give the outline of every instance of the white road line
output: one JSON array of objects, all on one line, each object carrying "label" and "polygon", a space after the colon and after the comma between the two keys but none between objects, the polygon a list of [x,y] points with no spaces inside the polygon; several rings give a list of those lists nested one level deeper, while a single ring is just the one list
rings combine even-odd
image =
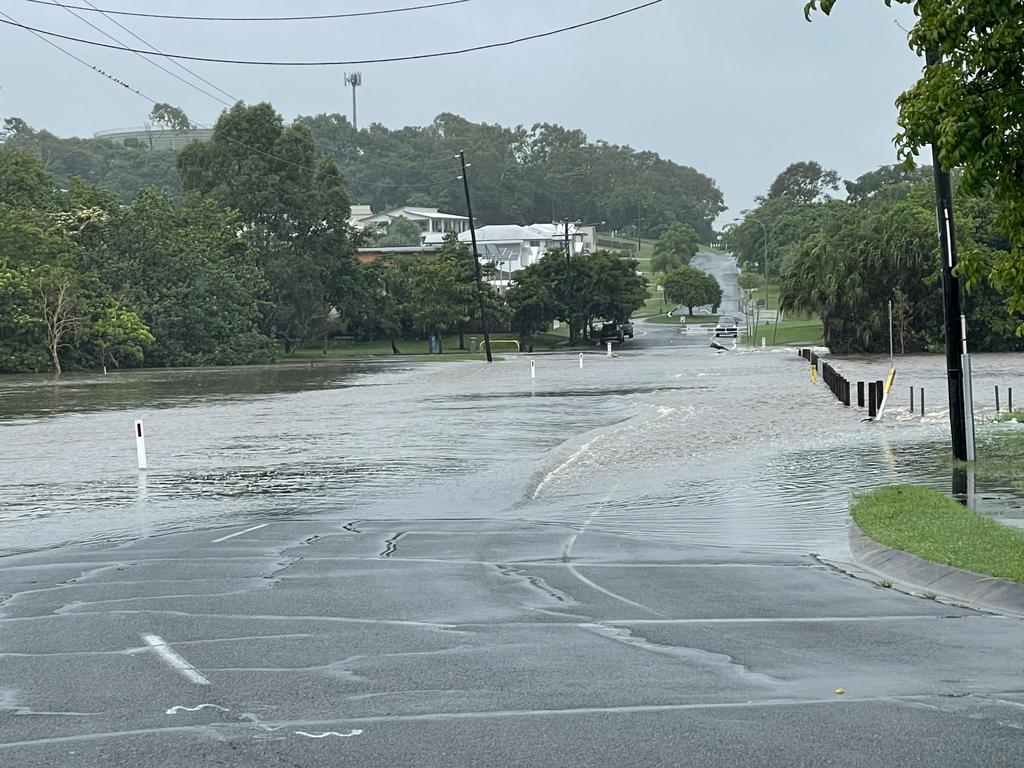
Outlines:
[{"label": "white road line", "polygon": [[154,650],[161,659],[191,682],[198,685],[209,685],[210,681],[196,670],[191,664],[169,646],[160,636],[151,634],[141,634],[142,640]]},{"label": "white road line", "polygon": [[270,523],[263,523],[232,534],[221,537],[210,542],[211,543],[219,543],[265,527]]}]

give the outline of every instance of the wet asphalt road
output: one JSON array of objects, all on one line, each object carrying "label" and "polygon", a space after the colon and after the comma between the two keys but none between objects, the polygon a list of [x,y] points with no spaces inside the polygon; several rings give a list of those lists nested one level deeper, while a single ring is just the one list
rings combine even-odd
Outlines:
[{"label": "wet asphalt road", "polygon": [[[3,427],[4,499],[0,565],[0,765],[7,766],[730,766],[1016,766],[1024,763],[1024,623],[912,597],[837,573],[810,554],[842,546],[849,490],[921,474],[914,463],[944,430],[930,419],[896,420],[870,429],[806,380],[803,365],[792,353],[721,353],[644,337],[606,357],[538,356],[538,379],[531,380],[526,356],[497,365],[455,364],[389,372],[344,368],[141,374],[135,378],[73,381],[60,394],[28,382]],[[132,446],[115,439],[141,402],[164,404],[144,414],[151,426],[151,477],[135,486]],[[915,363],[920,373],[942,380],[942,360]],[[978,366],[1007,376],[1008,356]],[[84,448],[109,434],[115,446],[90,452]],[[44,454],[32,437],[51,439]]]},{"label": "wet asphalt road", "polygon": [[296,521],[168,535],[121,546],[95,545],[17,556],[0,571],[6,598],[1,626],[0,762],[6,766],[394,766],[595,766],[1016,766],[1024,759],[1023,624],[902,595],[843,576],[807,557],[778,557],[636,542],[589,531],[506,521],[403,520]]}]

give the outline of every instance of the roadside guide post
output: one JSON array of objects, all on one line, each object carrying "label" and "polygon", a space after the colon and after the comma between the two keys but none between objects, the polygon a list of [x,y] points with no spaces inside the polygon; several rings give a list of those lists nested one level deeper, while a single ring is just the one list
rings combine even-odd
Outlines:
[{"label": "roadside guide post", "polygon": [[137,454],[138,469],[143,471],[147,470],[147,461],[145,441],[143,429],[143,424],[141,420],[135,420],[135,427]]}]

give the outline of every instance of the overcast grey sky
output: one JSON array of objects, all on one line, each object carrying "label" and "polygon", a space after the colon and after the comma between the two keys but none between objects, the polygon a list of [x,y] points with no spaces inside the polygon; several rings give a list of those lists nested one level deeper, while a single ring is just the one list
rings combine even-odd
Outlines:
[{"label": "overcast grey sky", "polygon": [[[289,120],[304,113],[351,112],[350,93],[343,86],[343,72],[358,69],[364,74],[358,103],[359,123],[379,122],[391,128],[428,124],[437,113],[454,112],[475,121],[525,126],[546,121],[584,130],[590,138],[654,151],[676,162],[692,166],[717,180],[731,209],[724,222],[750,203],[790,161],[816,160],[850,178],[894,160],[895,97],[918,77],[922,64],[907,47],[905,31],[914,21],[907,8],[887,9],[881,0],[844,0],[833,16],[807,24],[802,15],[803,0],[664,0],[659,5],[596,26],[507,48],[419,62],[316,68],[272,68],[185,62],[205,78],[247,103],[268,100]],[[459,5],[416,12],[315,23],[210,23],[116,17],[122,24],[165,52],[254,59],[354,59],[419,53],[503,40],[567,25],[639,4],[643,0],[473,0]],[[0,115],[21,117],[56,134],[88,136],[98,130],[142,125],[151,105],[22,30],[0,24]],[[216,3],[169,0],[91,0],[99,8],[204,15],[280,15],[353,12],[420,4],[429,0],[220,0]],[[195,123],[212,124],[223,106],[130,54],[55,41],[155,100],[182,106]],[[0,0],[0,9],[22,23],[85,38],[106,39],[63,9],[44,7],[21,0]],[[99,14],[79,13],[128,43],[137,43]]]}]

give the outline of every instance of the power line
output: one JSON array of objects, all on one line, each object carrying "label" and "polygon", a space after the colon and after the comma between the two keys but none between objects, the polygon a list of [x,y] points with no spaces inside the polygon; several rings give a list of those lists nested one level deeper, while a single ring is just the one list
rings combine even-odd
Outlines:
[{"label": "power line", "polygon": [[[172,63],[181,70],[186,72],[225,96],[233,103],[239,102],[238,98],[201,76],[193,70],[178,62],[172,60]],[[105,12],[99,9],[89,0],[84,0],[87,4],[101,14],[111,22],[148,47],[154,52],[159,53],[159,49],[110,16]],[[59,4],[54,0],[50,0],[55,4]],[[67,8],[70,6],[64,5],[63,7]]]},{"label": "power line", "polygon": [[[181,82],[226,106],[232,106],[228,102],[187,80],[158,62],[139,52],[135,52],[136,56],[151,65],[170,75]],[[69,6],[65,6],[55,0],[51,4],[56,7],[62,8],[70,14],[111,40],[121,45],[125,44],[113,35],[107,32],[78,13]],[[177,66],[182,67],[184,66],[172,61]]]},{"label": "power line", "polygon": [[[84,60],[46,37],[37,33],[33,32],[31,33],[48,45],[56,49],[93,71],[108,79],[148,102],[155,105],[157,102],[153,99],[132,86]],[[13,23],[21,27],[14,19],[0,9],[0,15],[11,21]]]},{"label": "power line", "polygon": [[127,52],[161,56],[165,58],[228,64],[293,67],[332,66],[389,63],[446,57],[510,46],[576,30],[630,14],[663,2],[663,0],[650,0],[639,5],[614,13],[556,29],[499,42],[437,52],[380,58],[324,61],[288,61],[231,59],[153,52],[60,34],[55,32],[0,19],[0,23],[18,27],[34,33],[108,49]]},{"label": "power line", "polygon": [[[469,2],[472,0],[448,0],[446,1],[391,9],[335,14],[296,16],[262,17],[223,17],[175,15],[125,11],[79,6],[68,6],[77,10],[93,11],[105,14],[171,20],[232,22],[267,22],[325,20],[386,15],[457,5]],[[43,5],[53,5],[49,0],[27,0],[25,1]]]}]

